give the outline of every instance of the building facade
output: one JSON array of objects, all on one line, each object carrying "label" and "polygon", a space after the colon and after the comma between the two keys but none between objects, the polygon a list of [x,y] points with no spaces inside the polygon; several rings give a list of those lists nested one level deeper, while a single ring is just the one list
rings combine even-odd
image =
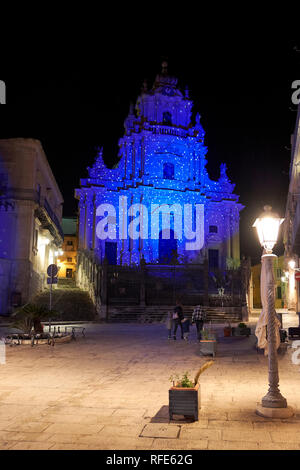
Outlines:
[{"label": "building facade", "polygon": [[[282,255],[275,259],[274,264],[274,277],[276,285],[275,288],[275,309],[282,309],[287,307],[288,283],[288,277],[286,276],[286,272],[284,268],[285,264],[284,256]],[[258,264],[251,267],[251,282],[250,291],[252,294],[252,299],[250,303],[251,307],[258,309],[262,308],[261,299],[260,285],[261,271],[261,264]]]},{"label": "building facade", "polygon": [[63,243],[62,248],[58,254],[57,264],[59,269],[58,276],[61,280],[62,278],[71,279],[75,279],[76,272],[77,256],[78,241],[77,232],[77,218],[71,217],[62,217],[62,227],[64,235],[64,239]]},{"label": "building facade", "polygon": [[288,277],[288,293],[287,297],[288,309],[299,312],[300,310],[299,282],[295,280],[295,273],[300,268],[299,264],[300,248],[300,105],[298,105],[298,109],[294,133],[291,138],[291,157],[289,177],[289,187],[286,206],[285,218],[283,226],[284,228],[284,234],[283,238],[284,246],[285,267]]},{"label": "building facade", "polygon": [[47,285],[47,276],[46,272],[48,265],[56,262],[56,251],[62,247],[63,235],[61,224],[63,199],[48,162],[41,144],[38,140],[17,138],[13,139],[0,140],[0,314],[10,313],[14,308],[28,302]]},{"label": "building facade", "polygon": [[[110,265],[129,266],[139,266],[142,259],[147,263],[170,264],[174,258],[181,263],[203,263],[206,258],[211,268],[226,269],[227,260],[239,260],[239,213],[243,208],[228,177],[226,165],[222,164],[218,181],[211,180],[206,169],[206,158],[207,148],[204,144],[205,133],[201,124],[199,114],[192,120],[192,101],[187,90],[183,94],[177,86],[177,79],[167,73],[167,64],[163,62],[163,68],[149,91],[145,84],[133,110],[132,105],[124,124],[125,132],[119,143],[119,162],[110,170],[103,162],[103,149],[99,150],[94,165],[88,169],[88,177],[81,180],[80,188],[74,193],[79,202],[79,250],[90,253],[102,264],[105,257]],[[79,283],[81,278],[81,266],[79,261],[78,269]]]}]

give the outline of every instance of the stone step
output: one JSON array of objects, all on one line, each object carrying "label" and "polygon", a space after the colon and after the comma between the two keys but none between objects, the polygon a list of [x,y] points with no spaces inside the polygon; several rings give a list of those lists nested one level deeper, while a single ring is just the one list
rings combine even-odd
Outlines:
[{"label": "stone step", "polygon": [[[108,322],[134,322],[138,323],[153,322],[165,322],[166,320],[167,312],[173,307],[161,307],[159,306],[155,307],[151,306],[139,307],[131,306],[133,307],[123,307],[121,306],[117,308],[110,308]],[[207,313],[206,322],[221,323],[236,323],[241,321],[241,314],[237,311],[228,313],[211,308]],[[189,319],[192,316],[193,308],[184,308],[184,313]]]},{"label": "stone step", "polygon": [[76,284],[74,279],[64,278],[58,278],[58,282],[57,286],[60,288],[76,288]]}]

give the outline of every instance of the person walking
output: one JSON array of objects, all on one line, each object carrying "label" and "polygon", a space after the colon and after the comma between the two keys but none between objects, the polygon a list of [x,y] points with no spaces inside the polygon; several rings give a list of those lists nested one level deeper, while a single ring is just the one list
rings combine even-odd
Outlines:
[{"label": "person walking", "polygon": [[181,323],[182,327],[183,335],[185,341],[188,341],[189,334],[190,328],[190,322],[189,318],[185,317],[182,321]]},{"label": "person walking", "polygon": [[181,330],[181,339],[183,339],[183,330],[182,323],[181,323],[184,317],[183,313],[183,309],[181,303],[179,299],[177,299],[176,302],[176,306],[174,307],[173,316],[173,322],[174,328],[173,335],[173,339],[176,340],[176,334],[178,326],[180,326]]},{"label": "person walking", "polygon": [[197,337],[198,341],[200,341],[202,337],[201,332],[206,319],[206,313],[202,307],[201,305],[197,305],[194,309],[192,316],[192,324],[196,323],[197,333]]},{"label": "person walking", "polygon": [[166,322],[166,327],[168,331],[168,339],[170,340],[171,338],[173,322],[172,315],[173,315],[171,311],[168,311]]}]

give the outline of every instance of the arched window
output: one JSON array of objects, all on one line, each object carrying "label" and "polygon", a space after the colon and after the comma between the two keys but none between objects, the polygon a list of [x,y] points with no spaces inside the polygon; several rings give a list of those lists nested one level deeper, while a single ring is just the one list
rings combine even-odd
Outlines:
[{"label": "arched window", "polygon": [[163,178],[166,179],[174,179],[174,165],[171,163],[165,163],[163,167]]},{"label": "arched window", "polygon": [[215,225],[210,225],[209,228],[209,233],[218,233],[218,227]]},{"label": "arched window", "polygon": [[163,123],[167,125],[171,125],[172,123],[172,117],[171,113],[166,111],[167,112],[163,112]]}]

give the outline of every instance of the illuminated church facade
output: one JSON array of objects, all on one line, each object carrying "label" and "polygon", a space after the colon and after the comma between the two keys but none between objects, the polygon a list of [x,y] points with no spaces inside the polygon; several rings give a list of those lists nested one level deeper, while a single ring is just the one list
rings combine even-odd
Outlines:
[{"label": "illuminated church facade", "polygon": [[102,157],[102,149],[99,149],[94,165],[88,168],[88,177],[80,181],[80,188],[74,192],[79,202],[79,250],[92,253],[101,265],[105,257],[111,265],[139,265],[142,259],[147,263],[170,264],[175,260],[180,263],[203,263],[206,258],[210,267],[225,269],[228,260],[239,260],[239,214],[244,206],[239,203],[239,197],[234,192],[234,186],[228,178],[226,164],[221,164],[219,180],[210,180],[206,167],[207,148],[204,144],[205,133],[198,113],[192,123],[192,101],[187,90],[183,93],[177,85],[177,79],[167,73],[167,64],[163,63],[162,73],[158,74],[151,89],[144,85],[135,107],[131,106],[124,124],[125,132],[119,143],[119,162],[111,169],[107,168]]}]

